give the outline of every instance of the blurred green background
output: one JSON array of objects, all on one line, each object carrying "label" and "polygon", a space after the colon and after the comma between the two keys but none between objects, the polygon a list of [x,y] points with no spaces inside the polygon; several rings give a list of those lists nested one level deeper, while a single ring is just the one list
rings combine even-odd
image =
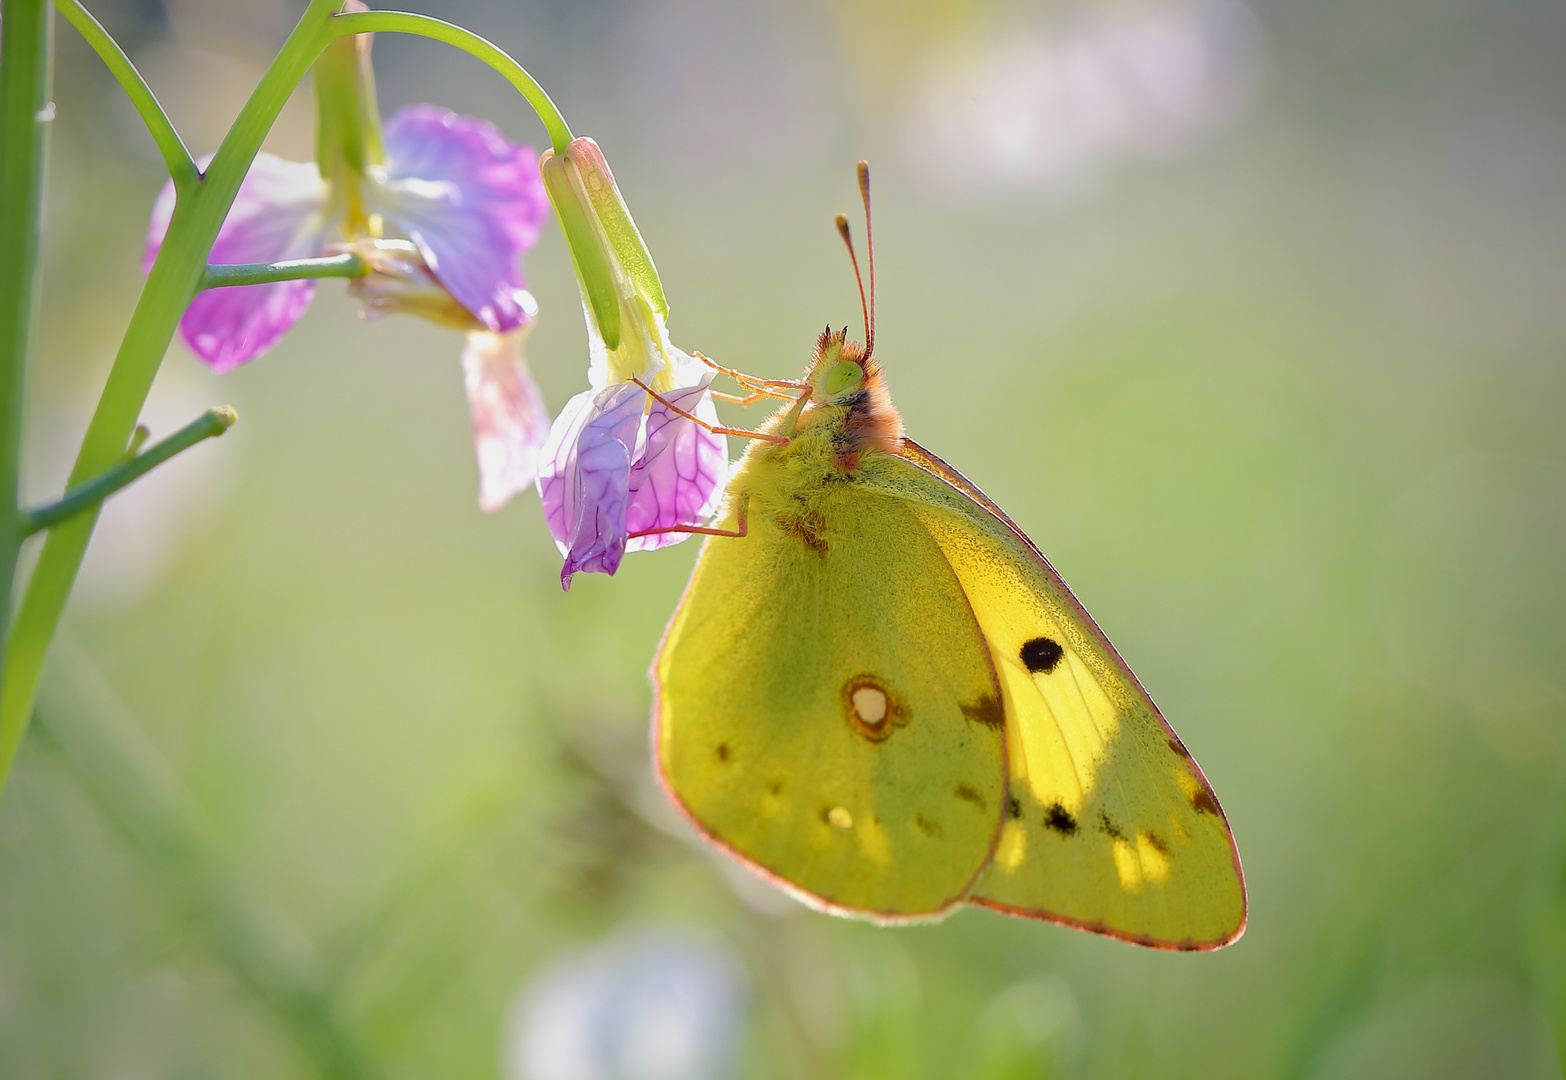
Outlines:
[{"label": "blurred green background", "polygon": [[[1553,1023],[1566,970],[1566,623],[1566,7],[1549,0],[1120,0],[1054,4],[975,0],[430,0],[414,6],[489,35],[534,70],[578,130],[601,142],[662,271],[677,343],[762,376],[793,377],[823,324],[856,324],[859,302],[830,215],[854,208],[853,161],[875,166],[880,348],[909,432],[983,486],[1049,554],[1162,705],[1224,800],[1245,861],[1252,907],[1245,939],[1217,955],[1168,955],[972,910],[933,927],[884,931],[813,914],[720,862],[674,824],[648,772],[646,668],[697,545],[629,557],[615,579],[582,574],[568,596],[534,497],[482,516],[454,334],[409,320],[364,324],[332,281],[296,330],[263,359],[218,379],[176,345],[145,414],[158,437],[215,403],[234,404],[242,422],[114,500],[98,529],[0,818],[0,1076],[23,1078],[435,1077],[1250,1078],[1557,1077]],[[145,218],[163,175],[151,143],[96,58],[60,23],[43,328],[29,422],[31,497],[57,493],[135,298]],[[278,0],[101,0],[91,6],[127,45],[197,154],[211,151],[303,4]],[[638,942],[655,941],[707,973],[708,1049],[631,1054],[631,1067],[539,1072],[537,1005],[600,993],[558,982],[586,971],[629,986]],[[431,101],[493,118],[511,137],[541,142],[539,125],[493,72],[432,42],[384,37],[374,47],[383,109]],[[552,225],[527,264],[543,313],[528,350],[552,409],[585,386],[585,340],[566,250]],[[307,159],[313,115],[301,93],[270,137],[274,153]],[[634,1000],[595,1012],[609,1032],[640,1031]]]}]

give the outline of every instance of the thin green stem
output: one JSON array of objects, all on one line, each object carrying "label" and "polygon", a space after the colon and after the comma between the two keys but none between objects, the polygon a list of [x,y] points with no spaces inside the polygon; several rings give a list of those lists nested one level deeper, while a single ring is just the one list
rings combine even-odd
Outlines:
[{"label": "thin green stem", "polygon": [[467,52],[486,63],[506,77],[531,105],[545,126],[557,154],[564,154],[573,137],[563,117],[541,85],[511,56],[488,40],[456,25],[426,15],[389,11],[365,11],[338,14],[331,21],[331,33],[335,36],[375,32],[402,32],[433,38]]},{"label": "thin green stem", "polygon": [[201,441],[222,435],[238,417],[231,407],[210,408],[199,418],[149,449],[110,469],[88,482],[71,489],[58,500],[24,512],[22,530],[26,536],[53,527],[90,508],[96,507],[111,495],[170,458]]},{"label": "thin green stem", "polygon": [[259,264],[208,264],[200,284],[199,289],[273,283],[297,279],[352,278],[361,276],[368,271],[361,257],[353,252],[336,255]]},{"label": "thin green stem", "polygon": [[[0,650],[6,645],[6,623],[11,607],[13,585],[22,541],[19,488],[26,375],[38,309],[38,266],[47,126],[54,113],[49,99],[51,75],[51,14],[46,0],[0,0],[0,19],[5,29],[0,38]],[[10,685],[0,652],[0,688]]]},{"label": "thin green stem", "polygon": [[200,171],[163,108],[137,69],[120,46],[79,0],[55,0],[55,6],[89,44],[104,62],[126,93],[142,119],[163,157],[177,190],[182,190],[200,181]]},{"label": "thin green stem", "polygon": [[[256,153],[287,99],[331,37],[328,21],[339,0],[313,0],[247,102],[200,182],[180,194],[163,243],[147,279],[84,439],[67,486],[74,488],[116,464],[124,454],[154,378],[183,313],[204,277],[211,247]],[[7,642],[5,679],[0,688],[0,794],[29,720],[45,655],[73,584],[98,515],[91,507],[49,532]],[[4,0],[8,28],[11,9],[40,5],[44,0]],[[16,257],[7,247],[2,267]]]}]

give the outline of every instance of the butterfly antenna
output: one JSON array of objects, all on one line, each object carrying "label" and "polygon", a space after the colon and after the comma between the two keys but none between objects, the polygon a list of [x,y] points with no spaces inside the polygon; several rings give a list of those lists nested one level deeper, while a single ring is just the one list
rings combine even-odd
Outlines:
[{"label": "butterfly antenna", "polygon": [[862,310],[866,328],[867,345],[866,358],[869,354],[869,345],[873,340],[872,307],[867,303],[864,283],[860,270],[846,215],[838,214],[835,220],[838,231],[848,250],[854,270],[860,294]]},{"label": "butterfly antenna", "polygon": [[875,332],[875,284],[873,235],[871,221],[870,179],[868,161],[860,160],[857,166],[857,174],[865,215],[869,285],[869,297],[866,318],[866,360],[873,354]]}]

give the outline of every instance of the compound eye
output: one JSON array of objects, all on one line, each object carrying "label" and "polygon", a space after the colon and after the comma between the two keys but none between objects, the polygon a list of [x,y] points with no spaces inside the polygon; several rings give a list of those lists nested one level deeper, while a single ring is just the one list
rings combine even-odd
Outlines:
[{"label": "compound eye", "polygon": [[863,381],[864,373],[860,365],[850,361],[840,361],[828,372],[824,387],[827,397],[833,397],[854,389]]}]

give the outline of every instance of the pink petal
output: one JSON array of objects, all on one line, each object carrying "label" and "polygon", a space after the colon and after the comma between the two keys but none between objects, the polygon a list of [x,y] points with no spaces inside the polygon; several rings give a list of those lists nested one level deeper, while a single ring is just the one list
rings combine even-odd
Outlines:
[{"label": "pink petal", "polygon": [[466,117],[426,104],[400,110],[386,125],[387,182],[375,196],[379,210],[421,248],[428,266],[455,298],[487,327],[496,331],[511,330],[529,319],[519,258],[534,244],[549,206],[533,148],[511,143],[489,121]]},{"label": "pink petal", "polygon": [[[327,191],[313,163],[293,163],[262,152],[255,157],[207,260],[213,264],[260,263],[312,256],[318,252],[327,229],[324,213]],[[181,334],[192,351],[220,374],[268,350],[300,317],[313,296],[314,281],[302,281],[212,289],[196,295],[181,321]],[[148,272],[160,248],[174,210],[175,194],[171,181],[165,185],[154,205],[142,269]],[[210,160],[209,156],[197,162],[204,169]]]},{"label": "pink petal", "polygon": [[514,494],[532,485],[537,477],[540,452],[549,431],[549,420],[540,392],[527,367],[522,347],[527,327],[504,334],[469,332],[462,359],[480,475],[479,507],[489,513],[499,508]]},{"label": "pink petal", "polygon": [[[629,488],[633,495],[625,518],[628,533],[704,523],[716,508],[727,469],[727,445],[725,437],[708,431],[655,399],[648,415],[643,452],[630,471]],[[695,385],[661,393],[664,400],[710,424],[717,425],[717,415],[708,388],[715,373],[708,370]],[[628,539],[628,551],[650,550],[683,541],[690,533],[664,533]]]},{"label": "pink petal", "polygon": [[592,418],[594,402],[601,391],[590,389],[572,397],[554,420],[542,451],[537,485],[547,525],[562,554],[568,552],[576,518],[573,470],[576,444],[585,425]]},{"label": "pink petal", "polygon": [[562,587],[568,589],[572,575],[580,570],[614,574],[625,551],[631,465],[637,448],[647,393],[635,383],[620,383],[600,391],[586,391],[573,398],[555,421],[544,449],[538,485],[549,528],[566,559],[561,575]]}]

